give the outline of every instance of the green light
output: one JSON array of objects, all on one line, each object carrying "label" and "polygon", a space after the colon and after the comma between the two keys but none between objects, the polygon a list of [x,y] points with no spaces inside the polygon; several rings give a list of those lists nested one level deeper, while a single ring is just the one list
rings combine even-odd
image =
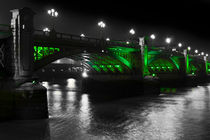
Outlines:
[{"label": "green light", "polygon": [[34,46],[34,61],[40,60],[44,57],[48,56],[55,53],[55,52],[59,52],[60,50],[60,48],[46,47],[38,46]]},{"label": "green light", "polygon": [[107,65],[108,68],[111,68],[113,66],[111,65]]},{"label": "green light", "polygon": [[121,66],[119,65],[115,65],[116,68],[119,68]]},{"label": "green light", "polygon": [[155,74],[153,72],[152,76],[155,77]]}]

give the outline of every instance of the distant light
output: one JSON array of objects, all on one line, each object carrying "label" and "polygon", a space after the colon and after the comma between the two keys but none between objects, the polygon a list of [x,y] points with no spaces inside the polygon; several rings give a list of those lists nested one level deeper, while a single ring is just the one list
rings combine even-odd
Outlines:
[{"label": "distant light", "polygon": [[176,51],[176,48],[173,48],[172,51]]},{"label": "distant light", "polygon": [[171,38],[167,37],[166,40],[165,40],[167,44],[170,44],[171,42]]},{"label": "distant light", "polygon": [[104,52],[104,50],[101,51]]},{"label": "distant light", "polygon": [[110,41],[110,38],[106,38],[106,41]]},{"label": "distant light", "polygon": [[204,52],[201,52],[201,55],[204,55]]},{"label": "distant light", "polygon": [[88,76],[87,72],[85,70],[82,74],[83,79],[84,78],[87,78]]},{"label": "distant light", "polygon": [[51,14],[51,10],[48,10],[48,14]]},{"label": "distant light", "polygon": [[81,37],[85,37],[85,35],[83,33],[79,36]]},{"label": "distant light", "polygon": [[135,34],[135,30],[134,29],[130,29],[129,33],[133,35]]},{"label": "distant light", "polygon": [[42,30],[45,32],[50,32],[49,27],[48,29],[47,27]]},{"label": "distant light", "polygon": [[198,53],[198,50],[195,50],[195,53]]},{"label": "distant light", "polygon": [[150,37],[150,38],[154,40],[156,38],[155,34],[151,34]]},{"label": "distant light", "polygon": [[99,21],[101,22],[98,22],[98,26],[102,28],[105,28],[106,26],[106,25],[103,21]]},{"label": "distant light", "polygon": [[127,41],[126,44],[129,44],[129,41]]},{"label": "distant light", "polygon": [[200,56],[200,54],[197,55]]},{"label": "distant light", "polygon": [[191,48],[189,45],[187,49],[188,50],[189,50],[190,52]]},{"label": "distant light", "polygon": [[178,43],[178,47],[182,47],[182,43]]},{"label": "distant light", "polygon": [[58,12],[56,10],[55,15],[56,18],[58,16]]},{"label": "distant light", "polygon": [[208,56],[208,54],[205,55]]},{"label": "distant light", "polygon": [[59,12],[55,11],[55,9],[50,9],[52,10],[48,10],[47,12],[50,16],[55,17],[59,16],[58,15],[58,13]]}]

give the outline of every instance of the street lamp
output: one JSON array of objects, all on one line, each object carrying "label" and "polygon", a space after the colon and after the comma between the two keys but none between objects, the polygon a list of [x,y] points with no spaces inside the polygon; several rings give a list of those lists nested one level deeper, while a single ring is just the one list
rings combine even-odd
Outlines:
[{"label": "street lamp", "polygon": [[48,33],[46,32],[50,32],[49,27],[48,29],[47,27],[43,29],[43,32]]},{"label": "street lamp", "polygon": [[191,47],[189,45],[187,49],[189,52],[191,49]]},{"label": "street lamp", "polygon": [[100,27],[100,34],[102,35],[100,35],[103,40],[103,31],[106,26],[106,25],[103,21],[99,21],[101,22],[98,22],[98,26]]},{"label": "street lamp", "polygon": [[135,33],[135,30],[133,28],[129,30],[130,35],[131,33],[130,39],[131,44],[133,41],[133,37]]},{"label": "street lamp", "polygon": [[196,48],[195,53],[198,53],[198,50]]},{"label": "street lamp", "polygon": [[56,9],[50,9],[52,10],[48,10],[48,14],[53,17],[57,17],[58,16],[58,12],[56,11],[54,10]]},{"label": "street lamp", "polygon": [[132,36],[133,35],[135,34],[135,30],[134,29],[130,29],[129,32]]},{"label": "street lamp", "polygon": [[182,43],[178,43],[178,47],[182,48],[180,47],[182,47]]},{"label": "street lamp", "polygon": [[155,34],[151,34],[150,37],[153,41],[156,37]]},{"label": "street lamp", "polygon": [[170,42],[171,44],[171,38],[167,37],[165,40],[165,41],[168,45],[168,49],[169,47]]},{"label": "street lamp", "polygon": [[208,56],[208,54],[205,55]]},{"label": "street lamp", "polygon": [[84,37],[86,36],[82,33],[82,34],[79,36],[83,38]]},{"label": "street lamp", "polygon": [[98,22],[98,26],[101,28],[105,28],[106,26],[106,25],[103,21],[99,21],[101,22]]},{"label": "street lamp", "polygon": [[106,41],[110,41],[110,38],[106,38]]},{"label": "street lamp", "polygon": [[201,55],[204,55],[204,52],[201,52]]},{"label": "street lamp", "polygon": [[165,41],[168,45],[169,44],[171,43],[171,38],[167,37]]},{"label": "street lamp", "polygon": [[[53,19],[57,17],[58,17],[58,13],[55,9],[51,9],[47,11],[48,15],[50,15],[52,18]],[[54,31],[54,20],[52,23],[53,24],[52,27]]]}]

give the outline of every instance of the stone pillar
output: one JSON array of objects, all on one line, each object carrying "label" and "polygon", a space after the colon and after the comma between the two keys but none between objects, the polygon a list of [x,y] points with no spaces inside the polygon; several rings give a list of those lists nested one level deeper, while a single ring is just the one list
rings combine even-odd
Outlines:
[{"label": "stone pillar", "polygon": [[141,50],[142,62],[142,67],[143,77],[147,75],[149,75],[148,64],[148,47],[146,43],[145,42],[145,37],[141,37],[140,39],[139,37],[139,45],[141,46]]},{"label": "stone pillar", "polygon": [[13,44],[14,58],[14,62],[13,62],[15,66],[14,75],[14,80],[27,78],[31,76],[33,72],[33,62],[34,58],[33,53],[33,30],[34,32],[33,25],[33,18],[35,14],[31,9],[27,8],[22,8],[24,9],[17,9],[11,10],[12,14],[11,25],[13,36]]}]

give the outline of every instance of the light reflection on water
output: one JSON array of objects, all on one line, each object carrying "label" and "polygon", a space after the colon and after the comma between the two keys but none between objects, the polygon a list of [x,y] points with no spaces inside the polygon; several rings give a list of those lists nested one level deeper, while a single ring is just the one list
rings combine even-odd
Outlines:
[{"label": "light reflection on water", "polygon": [[[143,139],[148,140],[177,140],[182,139],[186,140],[191,139],[197,140],[210,139],[210,91],[209,93],[210,85],[179,89],[173,88],[161,88],[161,96],[135,96],[127,98],[118,98],[113,100],[109,100],[115,93],[107,93],[103,96],[98,92],[94,97],[92,94],[80,92],[79,88],[81,88],[77,80],[71,78],[66,80],[60,81],[43,82],[43,84],[47,89],[49,113],[50,117],[49,120],[27,121],[17,121],[2,123],[0,123],[0,139],[4,138],[8,140],[11,139],[33,139],[39,140],[43,139],[58,140],[104,140],[125,140],[139,140]],[[110,96],[110,98],[102,98],[105,97]]]}]

